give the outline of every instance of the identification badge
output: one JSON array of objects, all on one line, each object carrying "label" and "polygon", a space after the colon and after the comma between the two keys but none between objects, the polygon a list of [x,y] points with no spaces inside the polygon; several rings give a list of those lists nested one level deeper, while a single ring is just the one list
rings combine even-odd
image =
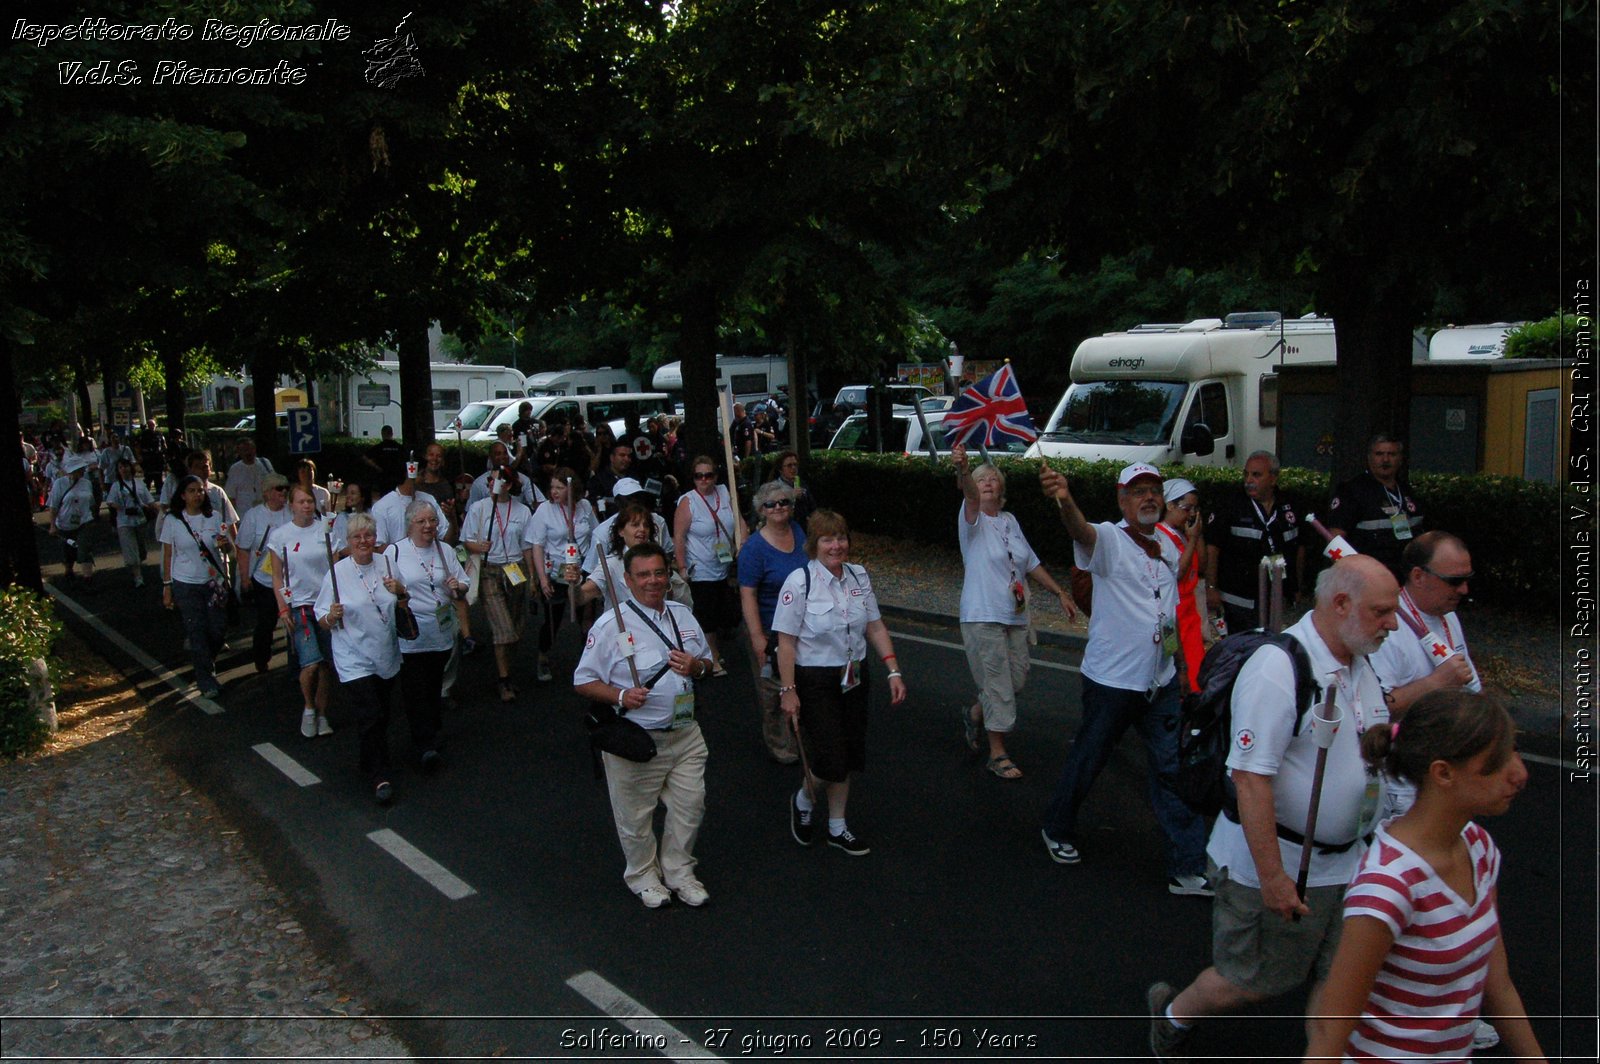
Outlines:
[{"label": "identification badge", "polygon": [[456,613],[452,604],[446,602],[440,604],[435,611],[436,622],[442,631],[448,631],[452,629],[456,621]]},{"label": "identification badge", "polygon": [[502,571],[508,584],[512,587],[518,587],[525,583],[527,579],[518,562],[510,562],[503,565]]},{"label": "identification badge", "polygon": [[1412,538],[1412,531],[1408,520],[1404,512],[1398,511],[1389,516],[1396,540],[1408,540]]},{"label": "identification badge", "polygon": [[848,692],[859,686],[861,681],[862,662],[850,661],[841,667],[841,692]]},{"label": "identification badge", "polygon": [[726,564],[731,563],[734,559],[730,546],[726,540],[718,539],[715,544],[715,556],[719,562]]},{"label": "identification badge", "polygon": [[1372,776],[1367,779],[1360,808],[1358,834],[1363,837],[1373,830],[1377,821],[1382,790],[1381,778]]},{"label": "identification badge", "polygon": [[637,649],[631,633],[625,630],[617,633],[616,637],[619,650],[625,657],[633,657],[637,653]]},{"label": "identification badge", "polygon": [[1025,609],[1026,603],[1026,592],[1023,584],[1020,580],[1011,582],[1011,591],[1014,603],[1014,608],[1019,612]]},{"label": "identification badge", "polygon": [[691,689],[680,692],[675,697],[673,707],[672,727],[677,728],[694,721],[695,692]]},{"label": "identification badge", "polygon": [[1178,650],[1178,637],[1174,623],[1171,619],[1163,617],[1162,621],[1160,646],[1163,657],[1174,657]]}]

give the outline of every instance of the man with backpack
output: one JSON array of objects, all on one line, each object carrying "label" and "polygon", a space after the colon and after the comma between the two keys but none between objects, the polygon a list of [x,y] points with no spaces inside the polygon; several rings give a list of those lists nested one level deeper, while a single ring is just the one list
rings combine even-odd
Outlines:
[{"label": "man with backpack", "polygon": [[1065,476],[1047,465],[1040,470],[1041,487],[1059,506],[1063,523],[1073,540],[1076,564],[1094,578],[1093,606],[1082,667],[1082,722],[1044,817],[1042,836],[1051,859],[1063,864],[1078,864],[1077,820],[1080,807],[1115,746],[1130,725],[1136,728],[1145,742],[1151,776],[1150,795],[1157,821],[1167,840],[1167,886],[1174,895],[1211,896],[1205,878],[1205,821],[1175,794],[1180,686],[1175,660],[1178,654],[1176,573],[1182,559],[1174,543],[1156,530],[1165,510],[1160,473],[1151,465],[1137,463],[1124,467],[1118,479],[1118,499],[1123,521],[1090,524],[1072,498]]},{"label": "man with backpack", "polygon": [[[1377,820],[1381,783],[1366,773],[1358,742],[1366,728],[1390,726],[1382,689],[1367,659],[1397,626],[1398,587],[1386,567],[1375,558],[1351,555],[1323,572],[1317,582],[1315,608],[1285,632],[1303,648],[1312,683],[1320,694],[1306,698],[1293,654],[1276,645],[1263,644],[1240,666],[1232,688],[1228,765],[1238,805],[1217,818],[1208,847],[1213,888],[1213,963],[1180,993],[1163,981],[1149,988],[1150,1046],[1157,1059],[1181,1061],[1194,1024],[1204,1017],[1231,1011],[1295,989],[1314,976],[1308,1014],[1316,1014],[1316,998],[1329,969],[1341,929],[1342,898]],[[1338,724],[1325,759],[1305,895],[1296,882],[1314,783],[1318,746],[1304,715],[1331,690]]]}]

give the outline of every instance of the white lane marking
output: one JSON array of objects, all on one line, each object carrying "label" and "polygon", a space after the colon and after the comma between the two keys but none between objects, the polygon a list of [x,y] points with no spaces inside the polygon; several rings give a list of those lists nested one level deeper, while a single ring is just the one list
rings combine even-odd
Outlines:
[{"label": "white lane marking", "polygon": [[459,900],[477,893],[474,888],[452,874],[442,866],[390,829],[382,829],[368,834],[368,838],[389,853],[404,865],[451,900]]},{"label": "white lane marking", "polygon": [[80,604],[53,586],[46,583],[45,589],[57,602],[66,607],[152,674],[156,682],[165,682],[182,697],[210,715],[219,715],[224,709],[214,701],[195,692],[187,681],[181,680],[179,671],[168,668],[106,624]]},{"label": "white lane marking", "polygon": [[292,781],[302,787],[319,784],[321,779],[271,743],[262,743],[252,746],[253,750],[278,769]]},{"label": "white lane marking", "polygon": [[1555,758],[1519,751],[1520,756],[1523,761],[1563,768],[1572,771],[1579,771],[1585,768],[1577,763]]},{"label": "white lane marking", "polygon": [[635,1033],[657,1042],[665,1042],[666,1048],[657,1050],[669,1059],[680,1060],[690,1059],[716,1061],[721,1060],[676,1028],[662,1020],[624,992],[593,971],[583,971],[567,979],[565,983],[601,1011]]},{"label": "white lane marking", "polygon": [[[944,647],[965,652],[965,647],[960,644],[948,641],[913,635],[902,632],[891,632],[893,638],[930,645]],[[1072,665],[1048,661],[1035,657],[1030,659],[1033,665],[1040,667],[1076,673],[1082,672],[1080,667]]]}]

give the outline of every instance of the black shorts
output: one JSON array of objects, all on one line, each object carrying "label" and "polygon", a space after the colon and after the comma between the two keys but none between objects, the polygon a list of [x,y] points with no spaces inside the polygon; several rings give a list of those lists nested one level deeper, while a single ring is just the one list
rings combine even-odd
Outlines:
[{"label": "black shorts", "polygon": [[863,668],[862,682],[849,692],[840,690],[840,667],[797,667],[795,671],[796,691],[800,701],[799,724],[808,764],[813,776],[828,782],[844,782],[850,773],[864,771],[868,714],[868,686]]},{"label": "black shorts", "polygon": [[725,580],[710,581],[690,581],[690,588],[693,601],[693,614],[706,631],[715,633],[729,631],[737,627],[740,620],[740,612],[735,589]]}]

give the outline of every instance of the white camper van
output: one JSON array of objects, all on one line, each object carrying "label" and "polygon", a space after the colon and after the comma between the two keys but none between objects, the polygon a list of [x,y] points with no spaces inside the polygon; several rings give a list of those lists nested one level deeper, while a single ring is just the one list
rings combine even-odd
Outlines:
[{"label": "white camper van", "polygon": [[1507,335],[1527,322],[1499,322],[1490,324],[1459,326],[1447,326],[1434,333],[1428,343],[1427,362],[1436,362],[1503,358],[1505,351],[1505,342]]},{"label": "white camper van", "polygon": [[[465,404],[478,400],[519,397],[525,394],[522,375],[511,367],[441,362],[429,363],[435,431],[442,433]],[[377,361],[369,372],[345,375],[340,382],[343,427],[346,434],[357,437],[378,437],[385,423],[401,435],[399,362],[395,361]]]},{"label": "white camper van", "polygon": [[1274,312],[1229,314],[1226,319],[1201,319],[1184,324],[1149,324],[1084,340],[1073,355],[1070,385],[1028,455],[1165,464],[1240,466],[1253,450],[1274,448],[1277,417],[1277,366],[1336,360],[1333,320],[1311,316],[1286,321]]},{"label": "white camper van", "polygon": [[643,391],[639,377],[625,369],[602,367],[597,369],[573,369],[546,371],[528,375],[525,380],[526,392],[529,396],[547,395],[569,396],[635,392]]},{"label": "white camper van", "polygon": [[[781,355],[759,356],[737,356],[717,355],[716,359],[717,383],[719,387],[728,386],[734,402],[747,403],[772,396],[788,386],[789,380],[787,359]],[[669,393],[676,402],[682,400],[684,387],[680,362],[672,362],[658,367],[652,378],[652,387],[657,391]]]}]

